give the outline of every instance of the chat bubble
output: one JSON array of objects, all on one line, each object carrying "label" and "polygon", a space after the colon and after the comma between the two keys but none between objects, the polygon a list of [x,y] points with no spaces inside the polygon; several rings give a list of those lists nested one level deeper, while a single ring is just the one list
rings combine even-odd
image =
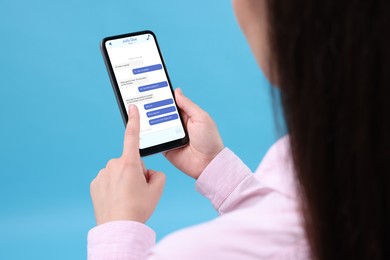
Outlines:
[{"label": "chat bubble", "polygon": [[153,92],[152,94],[142,95],[137,96],[129,98],[130,99],[126,99],[126,103],[127,105],[132,104],[142,103],[145,102],[153,100],[154,96]]},{"label": "chat bubble", "polygon": [[178,119],[178,115],[177,114],[174,114],[170,115],[154,119],[149,120],[149,124],[152,125],[154,125],[162,123],[169,121]]},{"label": "chat bubble", "polygon": [[165,81],[161,82],[160,82],[148,85],[138,87],[139,92],[143,92],[152,90],[160,88],[167,87],[168,85],[169,84]]},{"label": "chat bubble", "polygon": [[122,87],[137,85],[144,84],[148,82],[149,82],[149,80],[148,76],[138,76],[140,77],[131,78],[123,80],[119,82],[119,86]]},{"label": "chat bubble", "polygon": [[139,74],[150,72],[158,70],[161,70],[162,69],[162,65],[160,64],[156,64],[154,65],[138,68],[136,68],[132,70],[134,75]]},{"label": "chat bubble", "polygon": [[169,98],[171,99],[167,99],[158,101],[151,103],[145,104],[144,106],[145,110],[147,110],[163,106],[171,104],[173,104],[173,99]]},{"label": "chat bubble", "polygon": [[157,116],[169,113],[174,112],[176,111],[176,107],[175,106],[172,106],[164,108],[156,110],[155,110],[148,112],[147,111],[147,116],[148,118]]},{"label": "chat bubble", "polygon": [[134,59],[136,60],[131,60],[123,63],[117,64],[116,64],[112,67],[116,70],[124,69],[129,68],[138,67],[143,65],[144,63],[142,59]]}]

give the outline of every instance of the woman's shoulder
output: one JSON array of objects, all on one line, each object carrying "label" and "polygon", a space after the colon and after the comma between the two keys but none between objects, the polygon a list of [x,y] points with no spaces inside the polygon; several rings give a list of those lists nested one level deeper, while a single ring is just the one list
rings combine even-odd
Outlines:
[{"label": "woman's shoulder", "polygon": [[253,206],[228,213],[213,220],[194,226],[180,230],[169,235],[160,241],[151,253],[158,259],[200,259],[204,260],[211,259],[306,259],[308,254],[308,250],[299,212],[299,207],[281,194],[274,193],[258,204]]},{"label": "woman's shoulder", "polygon": [[290,143],[290,139],[288,135],[286,135],[273,144],[264,157],[255,172],[255,177],[265,185],[289,197],[294,199],[298,199],[297,188],[298,183],[297,183],[291,154]]}]

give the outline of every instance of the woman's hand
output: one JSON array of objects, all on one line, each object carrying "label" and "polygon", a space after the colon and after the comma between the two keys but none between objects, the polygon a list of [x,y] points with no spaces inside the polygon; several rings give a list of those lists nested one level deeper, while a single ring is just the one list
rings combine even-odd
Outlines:
[{"label": "woman's hand", "polygon": [[188,131],[190,142],[188,146],[163,153],[167,159],[180,170],[193,178],[197,179],[205,168],[224,147],[216,125],[210,116],[203,110],[186,97],[185,97],[180,89],[175,89],[175,95],[177,104],[181,110],[184,122]]},{"label": "woman's hand", "polygon": [[129,220],[144,223],[149,219],[155,208],[162,194],[166,176],[162,173],[146,169],[140,157],[139,150],[139,133],[140,129],[139,114],[137,107],[133,105],[129,107],[129,118],[124,137],[124,146],[122,156],[119,158],[110,160],[107,164],[105,168],[100,171],[95,179],[91,182],[90,189],[92,199],[94,207],[97,225],[116,220]]}]

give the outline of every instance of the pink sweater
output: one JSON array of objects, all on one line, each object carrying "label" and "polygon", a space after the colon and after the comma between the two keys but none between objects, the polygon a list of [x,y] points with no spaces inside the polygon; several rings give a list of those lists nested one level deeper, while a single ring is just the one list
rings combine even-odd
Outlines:
[{"label": "pink sweater", "polygon": [[250,170],[236,155],[227,148],[221,151],[217,156],[206,168],[196,182],[196,187],[198,191],[209,199],[220,215],[214,220],[175,232],[169,235],[156,244],[154,231],[146,225],[137,222],[127,221],[114,221],[95,227],[88,232],[88,259],[173,259],[195,260],[219,259],[309,259],[309,250],[303,228],[299,201],[297,196],[288,143],[288,137],[284,137],[270,148],[254,175]]}]

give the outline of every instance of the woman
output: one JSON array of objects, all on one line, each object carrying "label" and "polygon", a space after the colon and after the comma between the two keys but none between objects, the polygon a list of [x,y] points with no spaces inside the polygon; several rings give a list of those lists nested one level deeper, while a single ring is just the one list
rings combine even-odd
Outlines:
[{"label": "woman", "polygon": [[390,109],[389,49],[389,2],[384,0],[312,1],[234,0],[234,7],[240,25],[262,70],[272,83],[280,86],[283,105],[289,136],[281,139],[271,148],[254,174],[223,144],[214,123],[207,113],[193,103],[179,90],[175,91],[177,102],[184,115],[191,141],[187,147],[165,153],[166,158],[180,170],[197,180],[197,189],[210,200],[221,216],[215,220],[173,233],[155,246],[155,233],[144,224],[153,212],[162,192],[165,179],[163,173],[145,169],[138,153],[139,115],[136,107],[129,107],[129,123],[126,129],[122,158],[111,160],[90,185],[98,225],[88,233],[88,258],[93,259],[354,259],[390,259],[390,172],[388,164],[390,157]]}]

